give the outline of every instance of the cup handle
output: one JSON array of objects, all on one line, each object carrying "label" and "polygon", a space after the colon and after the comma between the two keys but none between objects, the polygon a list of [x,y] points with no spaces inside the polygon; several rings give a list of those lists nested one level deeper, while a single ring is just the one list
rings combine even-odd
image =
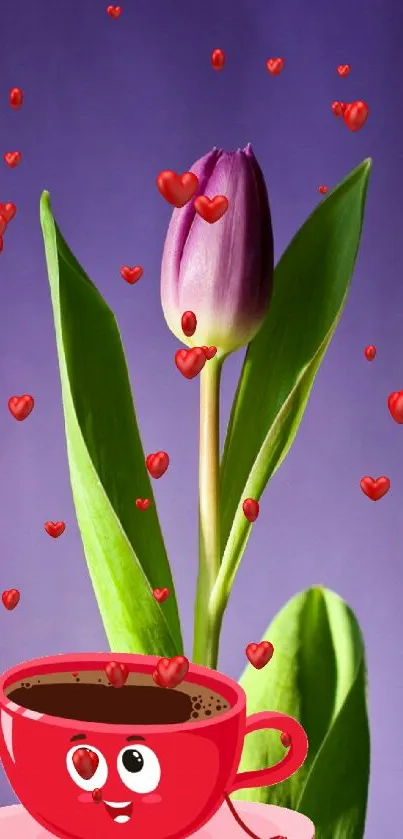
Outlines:
[{"label": "cup handle", "polygon": [[260,712],[247,717],[245,728],[245,736],[255,731],[265,729],[273,729],[288,735],[291,742],[286,755],[282,760],[273,766],[262,769],[237,773],[230,787],[229,793],[242,789],[274,785],[284,781],[296,772],[302,765],[306,758],[308,750],[308,741],[306,733],[300,724],[293,717],[274,711],[272,712]]}]

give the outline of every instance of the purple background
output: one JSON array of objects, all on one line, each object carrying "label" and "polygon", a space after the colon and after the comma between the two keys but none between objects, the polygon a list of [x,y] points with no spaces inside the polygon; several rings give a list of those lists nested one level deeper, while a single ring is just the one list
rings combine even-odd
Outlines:
[{"label": "purple background", "polygon": [[[11,171],[1,162],[0,200],[16,202],[19,212],[7,231],[0,266],[1,502],[0,589],[18,587],[23,594],[16,612],[0,611],[0,671],[30,656],[107,647],[87,573],[70,493],[53,325],[38,216],[38,200],[43,187],[50,190],[57,219],[68,242],[116,313],[126,348],[145,449],[168,449],[173,465],[155,491],[176,581],[187,648],[190,653],[196,568],[197,497],[196,493],[198,384],[184,383],[171,362],[177,343],[165,326],[159,303],[159,264],[170,209],[155,189],[155,176],[164,167],[182,171],[215,144],[229,150],[251,141],[266,176],[271,198],[277,257],[318,201],[318,184],[334,185],[367,155],[375,159],[362,246],[348,306],[320,373],[293,450],[266,492],[229,607],[222,636],[221,668],[237,678],[244,666],[244,644],[260,637],[276,611],[297,591],[317,582],[333,588],[355,608],[366,638],[369,666],[373,761],[366,839],[400,836],[403,815],[402,646],[402,428],[391,422],[385,402],[390,391],[403,387],[402,355],[403,297],[401,266],[403,155],[401,4],[367,0],[254,2],[239,0],[124,2],[121,19],[111,21],[101,0],[14,1],[1,6],[0,93],[1,152],[22,150],[22,165]],[[367,99],[372,110],[363,131],[353,135],[330,111],[332,100]],[[361,495],[358,482],[364,474],[389,475],[393,486],[388,497],[375,505]],[[15,423],[6,408],[9,396],[26,392],[34,394],[37,408],[26,423]],[[223,403],[226,419],[242,358],[238,355],[225,366]],[[124,263],[144,265],[144,277],[134,289],[120,280],[119,267]],[[53,542],[42,529],[45,519],[66,519],[67,534]],[[280,55],[287,61],[283,73],[274,79],[265,71],[266,58]],[[217,46],[228,55],[224,72],[216,73],[210,68],[210,53]],[[26,97],[20,112],[9,109],[8,90],[21,85]],[[14,797],[4,777],[0,777],[0,804],[10,803]],[[367,343],[376,343],[379,355],[370,365],[362,353]],[[348,61],[353,66],[349,79],[338,78],[335,65]]]}]

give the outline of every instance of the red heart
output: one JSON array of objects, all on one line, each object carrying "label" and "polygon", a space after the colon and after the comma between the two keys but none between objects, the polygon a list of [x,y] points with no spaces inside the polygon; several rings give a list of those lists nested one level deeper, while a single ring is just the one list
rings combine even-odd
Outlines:
[{"label": "red heart", "polygon": [[20,600],[20,592],[16,589],[11,589],[3,592],[2,595],[2,601],[6,609],[10,611],[16,608]]},{"label": "red heart", "polygon": [[19,151],[15,151],[13,152],[9,152],[4,154],[4,159],[9,168],[14,168],[20,163],[22,155]]},{"label": "red heart", "polygon": [[11,88],[9,96],[9,101],[12,108],[17,109],[22,106],[23,100],[23,91],[18,88]]},{"label": "red heart", "polygon": [[161,589],[157,588],[153,590],[153,595],[155,599],[158,603],[162,603],[168,598],[170,594],[170,590],[167,588],[163,588]]},{"label": "red heart", "polygon": [[201,350],[202,349],[205,355],[206,359],[206,360],[210,360],[215,356],[217,352],[217,347],[215,346],[206,347],[208,346],[202,346]]},{"label": "red heart", "polygon": [[118,19],[121,14],[122,10],[122,7],[118,6],[110,5],[107,8],[107,12],[109,16],[113,19]]},{"label": "red heart", "polygon": [[0,215],[0,237],[4,233],[7,227],[7,220],[4,216]]},{"label": "red heart", "polygon": [[113,661],[109,662],[105,665],[105,672],[108,678],[110,683],[116,688],[120,688],[124,686],[128,678],[129,673],[128,668],[124,664]]},{"label": "red heart", "polygon": [[281,735],[280,739],[282,744],[285,748],[289,748],[291,744],[291,738],[288,734],[283,732]]},{"label": "red heart", "polygon": [[211,56],[211,63],[214,70],[220,70],[224,68],[225,62],[225,52],[221,49],[214,49]]},{"label": "red heart", "polygon": [[146,458],[146,466],[150,475],[156,479],[160,478],[167,470],[169,465],[169,457],[167,453],[163,451],[158,451],[160,452],[149,454]]},{"label": "red heart", "polygon": [[[368,361],[372,361],[376,357],[376,353],[377,351],[375,346],[374,345],[370,345],[366,347],[364,352],[366,357]],[[403,408],[403,403],[402,406]]]},{"label": "red heart", "polygon": [[97,804],[102,802],[102,792],[101,790],[96,788],[92,792],[92,798],[95,804],[96,802]]},{"label": "red heart", "polygon": [[19,421],[23,421],[29,416],[32,411],[34,407],[34,398],[27,394],[20,396],[15,396],[11,397],[8,401],[8,407],[12,415]]},{"label": "red heart", "polygon": [[75,751],[72,756],[72,760],[77,773],[85,780],[90,780],[95,774],[99,764],[99,757],[95,752],[88,748],[82,747]]},{"label": "red heart", "polygon": [[13,219],[17,212],[17,208],[15,204],[11,203],[0,203],[0,213],[9,223]]},{"label": "red heart", "polygon": [[137,509],[144,511],[148,509],[150,505],[150,499],[144,498],[146,499],[137,498],[135,502]]},{"label": "red heart", "polygon": [[355,101],[355,102],[347,104],[343,113],[343,116],[345,124],[349,130],[355,132],[361,129],[367,121],[369,114],[369,107],[364,101]]},{"label": "red heart", "polygon": [[261,642],[248,644],[245,651],[246,655],[252,666],[259,670],[265,667],[272,657],[274,652],[274,647],[269,641],[262,641]]},{"label": "red heart", "polygon": [[202,348],[197,347],[188,350],[180,349],[175,354],[175,364],[184,377],[190,380],[197,376],[203,368],[206,362],[206,357]]},{"label": "red heart", "polygon": [[255,522],[258,517],[259,513],[259,503],[255,500],[251,498],[247,498],[249,499],[245,499],[242,506],[244,514],[248,521],[252,523]]},{"label": "red heart", "polygon": [[346,103],[341,102],[337,100],[332,103],[332,110],[335,115],[335,116],[340,117],[342,116],[347,106]]},{"label": "red heart", "polygon": [[195,333],[197,325],[197,319],[195,314],[191,311],[186,311],[182,316],[181,320],[181,324],[182,330],[187,337],[191,337]]},{"label": "red heart", "polygon": [[395,422],[399,424],[403,424],[403,391],[391,393],[388,399],[388,407],[391,415]]},{"label": "red heart", "polygon": [[273,59],[268,59],[266,62],[266,67],[268,71],[271,75],[276,76],[283,70],[284,66],[284,59],[280,58],[275,58]]},{"label": "red heart", "polygon": [[319,193],[324,195],[327,194],[328,190],[328,187],[325,185],[320,185],[318,188]]},{"label": "red heart", "polygon": [[56,522],[48,521],[44,523],[44,529],[52,538],[57,538],[64,533],[66,527],[65,522],[61,521]]},{"label": "red heart", "polygon": [[338,73],[340,77],[347,77],[349,74],[351,70],[351,66],[348,64],[342,64],[337,67],[337,73]]},{"label": "red heart", "polygon": [[171,688],[171,689],[176,687],[183,681],[187,674],[189,667],[189,662],[184,656],[176,656],[170,659],[168,658],[162,658],[157,662],[156,670],[153,674],[153,679],[160,687]]},{"label": "red heart", "polygon": [[216,223],[227,211],[229,203],[227,198],[222,195],[218,195],[211,199],[204,195],[196,197],[194,204],[197,213],[207,222],[211,224]]},{"label": "red heart", "polygon": [[142,277],[143,273],[143,268],[140,266],[128,267],[130,266],[123,266],[120,270],[121,275],[124,280],[130,284],[134,284]]},{"label": "red heart", "polygon": [[197,190],[199,183],[197,176],[191,172],[187,172],[179,175],[170,170],[163,170],[158,176],[156,181],[158,189],[163,197],[171,204],[177,208],[180,208],[187,204]]},{"label": "red heart", "polygon": [[387,494],[390,488],[390,482],[389,478],[382,476],[375,479],[369,476],[366,476],[360,480],[360,485],[363,493],[369,498],[374,501],[380,500],[380,499]]}]

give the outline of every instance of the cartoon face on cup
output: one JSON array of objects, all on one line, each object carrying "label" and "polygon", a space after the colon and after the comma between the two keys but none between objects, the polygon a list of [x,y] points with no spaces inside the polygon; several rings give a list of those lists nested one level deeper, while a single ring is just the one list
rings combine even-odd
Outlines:
[{"label": "cartoon face on cup", "polygon": [[[120,655],[118,660],[130,670],[126,685],[118,689],[109,684],[104,667],[117,655],[78,654],[73,656],[59,656],[26,663],[6,672],[0,679],[0,756],[7,776],[18,798],[35,820],[60,839],[116,839],[121,836],[145,836],[149,839],[180,839],[193,833],[212,817],[227,795],[236,789],[274,784],[286,779],[301,766],[307,754],[307,737],[297,721],[282,714],[266,712],[246,718],[245,696],[241,688],[229,678],[209,669],[191,665],[185,681],[175,689],[160,688],[151,680],[157,661],[156,657]],[[292,743],[283,760],[268,769],[236,774],[246,733],[263,728],[273,728],[288,735]]]}]

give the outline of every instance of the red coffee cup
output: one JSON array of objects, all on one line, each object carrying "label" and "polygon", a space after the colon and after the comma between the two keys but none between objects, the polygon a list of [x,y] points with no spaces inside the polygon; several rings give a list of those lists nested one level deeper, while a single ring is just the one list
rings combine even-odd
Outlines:
[{"label": "red coffee cup", "polygon": [[[24,709],[9,700],[6,694],[14,684],[53,674],[103,670],[106,663],[118,659],[130,672],[152,675],[159,658],[150,656],[105,654],[74,654],[50,657],[24,663],[5,672],[0,679],[0,756],[9,781],[20,801],[36,821],[60,839],[115,839],[119,834],[118,825],[131,824],[123,833],[151,839],[181,839],[201,828],[221,806],[225,795],[239,789],[272,785],[284,781],[297,771],[306,758],[308,745],[306,733],[295,719],[278,712],[262,712],[246,718],[246,697],[241,687],[231,679],[213,670],[190,664],[186,683],[198,685],[218,694],[228,703],[230,709],[210,719],[182,724],[133,726],[95,723],[59,718]],[[261,729],[274,729],[289,736],[291,744],[284,758],[274,766],[259,770],[237,773],[245,735]],[[90,749],[98,758],[95,774],[87,782],[74,769],[73,754],[79,748]],[[143,768],[132,775],[125,767],[127,751],[135,749],[141,757]],[[92,796],[94,788],[102,790],[102,801],[95,805]]]}]

